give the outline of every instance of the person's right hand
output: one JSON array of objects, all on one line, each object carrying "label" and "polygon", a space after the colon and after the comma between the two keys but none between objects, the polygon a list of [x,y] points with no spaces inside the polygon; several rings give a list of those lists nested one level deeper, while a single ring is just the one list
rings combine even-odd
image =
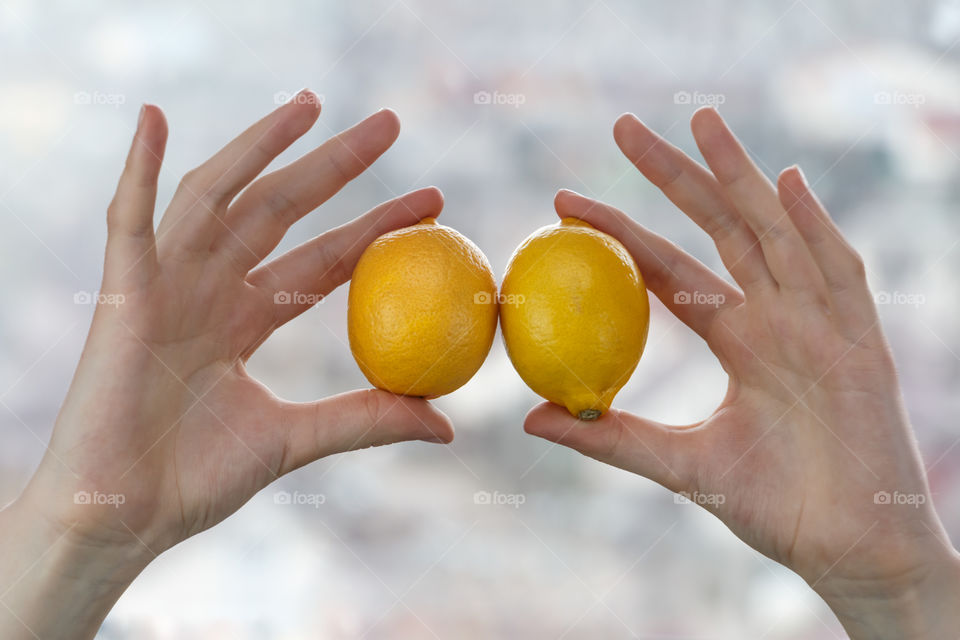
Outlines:
[{"label": "person's right hand", "polygon": [[448,418],[426,401],[366,388],[298,404],[281,399],[247,373],[246,362],[275,329],[294,319],[347,280],[366,246],[382,234],[440,214],[444,201],[438,188],[419,189],[398,197],[271,260],[267,260],[293,224],[329,199],[385,152],[399,135],[400,121],[394,112],[382,109],[283,168],[261,175],[271,162],[312,127],[320,116],[319,98],[306,90],[256,123],[183,178],[155,232],[154,223],[158,179],[167,138],[167,123],[159,108],[145,105],[115,196],[107,212],[108,237],[101,296],[79,366],[53,431],[49,449],[22,495],[0,517],[0,637],[92,638],[107,612],[129,583],[159,553],[223,520],[276,478],[322,457],[361,448],[410,440],[450,442],[455,434]]},{"label": "person's right hand", "polygon": [[614,409],[596,422],[579,422],[558,405],[541,404],[527,416],[526,431],[571,447],[591,457],[648,477],[705,505],[750,546],[799,573],[828,602],[853,637],[957,637],[960,563],[936,514],[900,392],[891,352],[881,329],[860,256],[843,237],[796,167],[783,171],[775,188],[761,173],[714,109],[701,109],[692,118],[693,133],[710,172],[627,114],[619,119],[613,132],[619,147],[638,169],[713,238],[724,263],[740,288],[732,286],[674,244],[644,228],[617,209],[569,191],[559,192],[554,203],[560,217],[578,217],[621,240],[634,257],[650,289],[667,308],[705,340],[729,376],[727,395],[711,417],[690,426],[671,427]]}]

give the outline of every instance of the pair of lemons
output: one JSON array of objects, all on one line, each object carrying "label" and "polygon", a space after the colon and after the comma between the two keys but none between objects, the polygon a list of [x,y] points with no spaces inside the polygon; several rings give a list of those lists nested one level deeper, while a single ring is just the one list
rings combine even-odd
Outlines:
[{"label": "pair of lemons", "polygon": [[428,217],[417,224],[382,235],[365,249],[353,273],[348,298],[348,327],[351,350],[364,375],[376,387],[402,395],[434,397],[449,393],[466,383],[481,366],[491,347],[499,318],[508,355],[522,379],[540,396],[564,407],[579,419],[592,420],[603,415],[638,363],[647,337],[649,305],[644,281],[632,257],[620,242],[579,219],[569,218],[536,231],[518,247],[509,261],[499,294],[488,259],[470,239]]}]

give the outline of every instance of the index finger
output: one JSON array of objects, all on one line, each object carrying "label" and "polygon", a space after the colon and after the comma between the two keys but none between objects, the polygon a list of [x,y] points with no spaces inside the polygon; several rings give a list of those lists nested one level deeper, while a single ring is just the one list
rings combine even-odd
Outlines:
[{"label": "index finger", "polygon": [[575,217],[586,221],[598,229],[618,239],[634,258],[647,286],[673,314],[706,340],[714,320],[721,309],[739,304],[743,299],[742,293],[699,261],[665,238],[647,229],[616,208],[568,190],[560,190],[555,199],[555,207],[560,217]]}]

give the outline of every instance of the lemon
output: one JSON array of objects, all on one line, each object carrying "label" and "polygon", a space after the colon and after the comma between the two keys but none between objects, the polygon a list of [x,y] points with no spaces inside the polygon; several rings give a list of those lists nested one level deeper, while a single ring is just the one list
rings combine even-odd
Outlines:
[{"label": "lemon", "polygon": [[496,283],[489,262],[476,245],[454,229],[436,223],[435,218],[426,218],[417,224],[381,235],[365,249],[352,275],[348,299],[348,332],[351,351],[366,379],[377,388],[404,395],[434,397],[450,393],[467,382],[481,366],[491,346],[496,329],[498,314]]},{"label": "lemon", "polygon": [[538,229],[516,249],[507,266],[500,294],[500,318],[504,341],[513,366],[531,389],[547,400],[563,406],[573,415],[584,420],[595,420],[608,411],[614,397],[636,368],[645,344],[649,326],[649,303],[643,279],[631,255],[619,241],[578,219],[565,218],[558,223]]}]

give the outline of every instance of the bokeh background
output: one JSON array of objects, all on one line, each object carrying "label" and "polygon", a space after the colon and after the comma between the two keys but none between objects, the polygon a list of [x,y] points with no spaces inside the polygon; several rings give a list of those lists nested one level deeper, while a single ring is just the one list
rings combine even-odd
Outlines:
[{"label": "bokeh background", "polygon": [[[865,260],[897,361],[938,507],[955,542],[960,538],[960,326],[958,311],[960,128],[960,2],[919,0],[761,0],[665,2],[626,0],[454,3],[429,0],[240,3],[215,0],[126,3],[3,1],[0,19],[0,504],[17,495],[41,457],[93,312],[86,296],[98,288],[105,235],[104,216],[142,101],[161,104],[172,127],[159,198],[166,203],[181,175],[302,86],[324,95],[321,122],[277,161],[282,165],[383,105],[397,109],[404,124],[400,140],[370,171],[293,228],[280,252],[412,187],[436,184],[447,194],[443,221],[470,236],[487,254],[500,277],[512,249],[535,228],[553,222],[552,195],[561,186],[604,198],[721,270],[708,238],[637,174],[614,146],[610,127],[618,114],[631,110],[683,148],[695,154],[687,122],[697,105],[716,103],[769,174],[798,161]],[[451,447],[414,443],[332,457],[296,472],[261,492],[231,519],[161,556],[124,595],[100,632],[103,640],[189,638],[840,638],[844,634],[828,610],[799,578],[744,546],[712,516],[652,483],[523,434],[522,418],[537,399],[513,372],[499,339],[481,371],[463,389],[437,401],[459,430]],[[725,375],[702,342],[655,302],[647,354],[616,404],[655,419],[683,423],[705,418],[725,393]],[[303,401],[366,385],[347,347],[345,288],[276,333],[251,360],[250,370],[283,397]]]}]

